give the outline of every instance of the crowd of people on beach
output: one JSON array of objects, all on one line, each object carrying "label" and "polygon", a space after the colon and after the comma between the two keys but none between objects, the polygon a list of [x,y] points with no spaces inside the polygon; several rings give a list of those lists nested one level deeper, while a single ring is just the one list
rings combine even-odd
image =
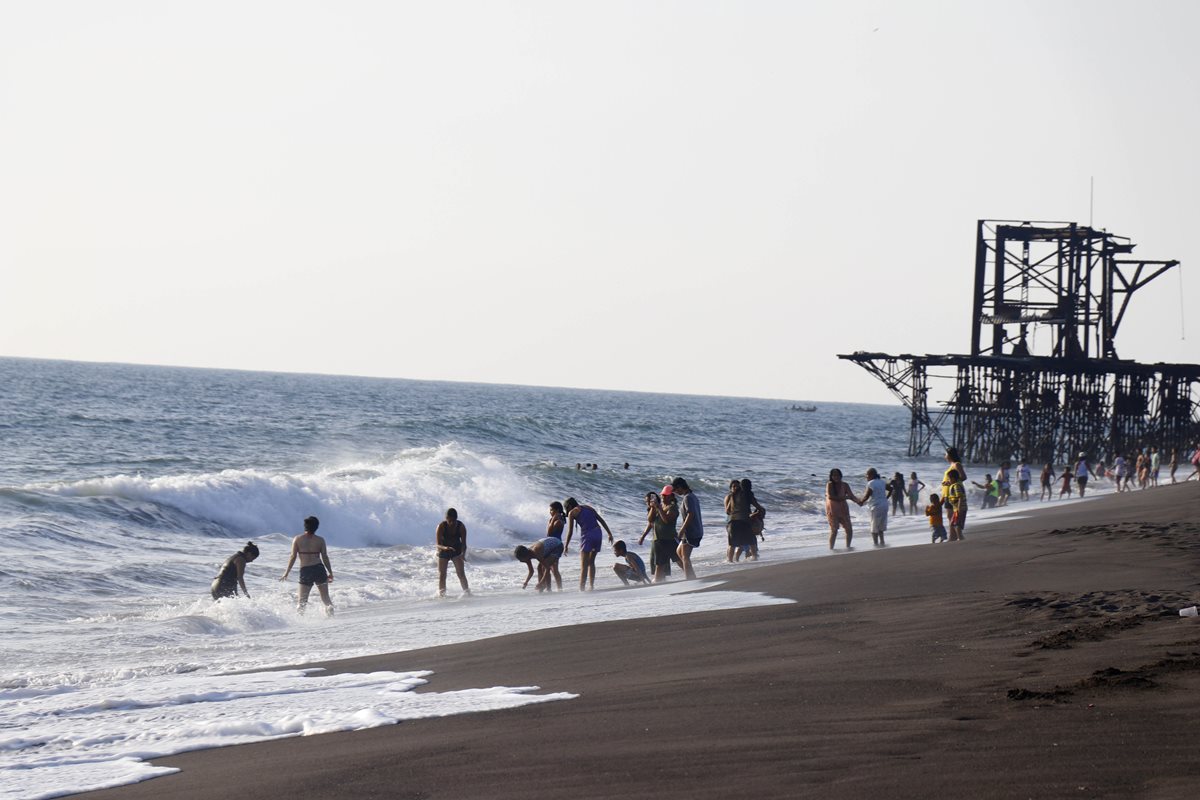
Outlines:
[{"label": "crowd of people on beach", "polygon": [[[563,590],[559,562],[567,554],[577,529],[580,558],[579,591],[595,590],[596,560],[606,538],[618,560],[612,570],[625,586],[658,583],[668,580],[675,565],[687,580],[696,578],[691,555],[705,536],[699,499],[683,477],[677,477],[659,491],[645,493],[646,523],[637,542],[641,547],[650,536],[649,565],[613,533],[597,509],[572,497],[551,503],[545,536],[513,550],[514,558],[527,566],[524,589],[537,574],[536,591]],[[928,486],[912,471],[907,478],[899,471],[886,481],[874,467],[867,469],[861,497],[853,491],[838,467],[830,470],[824,493],[824,510],[830,531],[828,549],[834,550],[841,530],[846,549],[853,549],[853,524],[848,503],[868,507],[872,542],[877,547],[885,546],[889,516],[918,514],[918,508],[926,515],[933,543],[963,540],[969,505],[966,471],[956,448],[947,446],[940,492],[930,492],[922,508],[921,495]],[[1074,489],[1084,498],[1090,480],[1111,480],[1118,493],[1158,486],[1163,465],[1158,447],[1148,447],[1127,456],[1117,455],[1110,466],[1101,461],[1093,468],[1085,451],[1058,473],[1050,462],[1041,468],[1039,501],[1053,500],[1056,480],[1059,499],[1071,497]],[[744,478],[730,481],[724,500],[727,536],[726,562],[757,561],[767,511],[755,497],[751,480]],[[304,612],[312,587],[317,586],[326,614],[334,613],[328,587],[334,576],[325,540],[316,533],[320,521],[311,515],[303,521],[304,532],[293,538],[289,560],[280,581],[287,580],[297,559],[300,563],[297,607]],[[448,570],[452,565],[464,595],[471,594],[466,573],[467,529],[455,508],[449,508],[435,530],[439,598],[445,596]],[[1018,500],[1031,501],[1032,468],[1022,459],[1015,470],[1007,459],[981,481],[969,481],[978,490],[973,499],[984,509],[1006,506],[1013,499],[1012,482],[1015,473]],[[244,578],[245,566],[259,557],[259,548],[252,542],[225,560],[211,585],[213,600],[249,594]],[[1200,478],[1200,442],[1187,461],[1193,469],[1182,481]],[[1170,483],[1178,483],[1179,451],[1173,448],[1167,465]]]}]

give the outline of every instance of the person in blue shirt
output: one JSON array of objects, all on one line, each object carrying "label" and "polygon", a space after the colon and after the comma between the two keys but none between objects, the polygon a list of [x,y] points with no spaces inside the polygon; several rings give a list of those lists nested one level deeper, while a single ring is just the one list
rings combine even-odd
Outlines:
[{"label": "person in blue shirt", "polygon": [[643,559],[635,553],[628,550],[624,540],[618,540],[613,545],[613,552],[617,557],[626,559],[626,564],[615,563],[613,569],[624,585],[629,586],[631,581],[635,584],[651,584]]}]

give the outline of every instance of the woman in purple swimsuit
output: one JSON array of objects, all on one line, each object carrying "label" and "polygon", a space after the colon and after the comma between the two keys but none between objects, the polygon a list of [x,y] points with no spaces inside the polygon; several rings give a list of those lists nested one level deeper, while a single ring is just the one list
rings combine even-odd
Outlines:
[{"label": "woman in purple swimsuit", "polygon": [[593,507],[579,504],[572,496],[563,503],[568,521],[563,553],[567,552],[576,524],[579,524],[581,541],[581,566],[580,591],[594,589],[595,569],[595,558],[603,543],[601,528],[607,533],[609,543],[613,543],[614,537],[604,520]]}]

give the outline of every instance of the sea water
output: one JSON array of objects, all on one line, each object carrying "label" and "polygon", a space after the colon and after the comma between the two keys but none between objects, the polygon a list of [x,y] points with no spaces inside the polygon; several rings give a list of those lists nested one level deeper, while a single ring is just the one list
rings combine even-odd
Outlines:
[{"label": "sea water", "polygon": [[[512,547],[544,536],[549,502],[571,496],[599,510],[615,534],[643,556],[644,495],[683,475],[701,499],[707,535],[693,557],[702,578],[747,566],[725,564],[722,500],[730,479],[748,477],[768,513],[761,557],[765,563],[827,554],[822,492],[830,467],[840,467],[859,492],[865,468],[917,473],[935,492],[944,464],[905,457],[909,420],[903,407],[830,403],[806,413],[790,408],[806,399],[763,400],[6,359],[0,363],[0,798],[42,798],[139,781],[171,770],[146,763],[154,757],[201,748],[394,723],[402,720],[571,699],[572,693],[542,693],[533,674],[526,685],[452,692],[412,691],[430,677],[417,659],[406,672],[326,675],[310,670],[263,671],[308,662],[420,648],[551,626],[788,602],[764,595],[716,590],[698,593],[685,581],[622,591],[609,552],[599,554],[595,594],[578,594],[576,548],[562,562],[565,593],[542,596],[521,588],[527,569],[511,557]],[[319,516],[336,577],[330,588],[337,616],[295,611],[296,572],[281,584],[292,538],[307,515]],[[470,597],[461,598],[452,568],[448,601],[437,599],[434,529],[450,506],[468,528]],[[252,597],[213,602],[208,587],[222,562],[252,539],[262,551],[244,575]],[[893,519],[889,540],[894,545],[929,541],[923,516]],[[865,517],[858,518],[859,544],[870,543]]]}]

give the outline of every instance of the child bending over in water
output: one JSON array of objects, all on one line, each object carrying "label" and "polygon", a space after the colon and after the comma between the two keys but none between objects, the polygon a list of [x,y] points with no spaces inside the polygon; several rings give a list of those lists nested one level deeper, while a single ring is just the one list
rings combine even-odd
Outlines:
[{"label": "child bending over in water", "polygon": [[537,561],[538,565],[537,569],[538,579],[536,586],[537,592],[550,591],[552,577],[556,582],[558,590],[562,591],[562,582],[558,567],[558,562],[564,551],[563,540],[553,537],[545,537],[528,546],[522,545],[515,547],[514,557],[528,566],[528,574],[521,588],[526,588],[534,573],[533,561]]}]

